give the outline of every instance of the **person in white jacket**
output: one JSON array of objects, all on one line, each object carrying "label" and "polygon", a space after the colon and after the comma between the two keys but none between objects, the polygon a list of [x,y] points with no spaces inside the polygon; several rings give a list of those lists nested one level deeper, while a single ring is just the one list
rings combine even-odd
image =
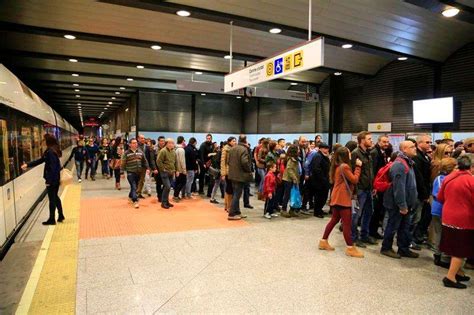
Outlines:
[{"label": "person in white jacket", "polygon": [[[184,151],[185,145],[184,137],[178,135],[177,142],[176,150],[177,168],[177,172],[180,174],[176,178],[173,201],[178,202],[185,196],[185,189],[187,177],[186,163],[185,156],[185,149]],[[180,199],[180,191],[182,196]]]}]

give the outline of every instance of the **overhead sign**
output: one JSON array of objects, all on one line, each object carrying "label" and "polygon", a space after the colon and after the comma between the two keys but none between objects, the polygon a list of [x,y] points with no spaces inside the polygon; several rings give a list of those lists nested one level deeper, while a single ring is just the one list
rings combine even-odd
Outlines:
[{"label": "overhead sign", "polygon": [[260,83],[268,81],[287,75],[296,73],[314,68],[324,66],[324,38],[320,37],[312,41],[307,42],[271,57],[238,71],[225,76],[224,89],[226,93]]},{"label": "overhead sign", "polygon": [[392,126],[392,124],[390,123],[369,123],[368,126],[368,131],[371,132],[391,132]]},{"label": "overhead sign", "polygon": [[[177,80],[176,83],[178,90],[188,91],[192,91],[206,93],[225,94],[224,90],[224,86],[220,83],[215,83],[199,81],[181,80]],[[229,93],[228,94],[239,96],[239,95],[243,97],[244,93],[243,89],[239,90],[236,90]]]}]

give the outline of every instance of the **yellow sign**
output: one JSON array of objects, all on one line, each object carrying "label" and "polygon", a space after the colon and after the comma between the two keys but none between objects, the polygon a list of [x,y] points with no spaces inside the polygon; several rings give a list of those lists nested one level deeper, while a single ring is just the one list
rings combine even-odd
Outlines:
[{"label": "yellow sign", "polygon": [[444,132],[443,134],[443,138],[446,139],[452,139],[452,132]]},{"label": "yellow sign", "polygon": [[291,55],[286,55],[284,58],[284,71],[287,72],[285,71],[290,71],[293,67],[292,59],[292,55],[290,54]]},{"label": "yellow sign", "polygon": [[378,124],[377,124],[376,128],[378,129],[376,130],[381,130],[382,129],[382,125]]},{"label": "yellow sign", "polygon": [[301,50],[296,52],[293,55],[293,67],[295,68],[302,67],[303,65],[303,51]]},{"label": "yellow sign", "polygon": [[266,69],[266,73],[267,77],[269,77],[273,75],[273,62],[269,62],[268,64],[267,62]]}]

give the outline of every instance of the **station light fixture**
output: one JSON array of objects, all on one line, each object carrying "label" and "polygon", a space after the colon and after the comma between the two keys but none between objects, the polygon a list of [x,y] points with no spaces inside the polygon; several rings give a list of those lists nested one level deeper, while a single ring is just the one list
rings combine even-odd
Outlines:
[{"label": "station light fixture", "polygon": [[77,92],[80,92],[80,89],[76,89],[73,91]]},{"label": "station light fixture", "polygon": [[225,54],[224,59],[232,59],[232,56],[228,55],[226,55]]},{"label": "station light fixture", "polygon": [[238,96],[235,98],[240,99],[241,99],[241,96]]},{"label": "station light fixture", "polygon": [[290,85],[295,86],[299,84],[295,82],[291,82]]},{"label": "station light fixture", "polygon": [[201,96],[206,96],[206,93],[201,93]]},{"label": "station light fixture", "polygon": [[112,102],[108,102],[109,105],[112,105],[114,103]]},{"label": "station light fixture", "polygon": [[177,15],[183,17],[188,17],[192,14],[188,11],[182,10],[180,10],[176,12]]},{"label": "station light fixture", "polygon": [[79,106],[83,104],[79,103],[77,103],[78,106],[79,104]]},{"label": "station light fixture", "polygon": [[341,47],[345,49],[349,49],[353,47],[352,44],[345,44],[341,46]]},{"label": "station light fixture", "polygon": [[121,90],[125,90],[127,88],[123,87],[120,87]]},{"label": "station light fixture", "polygon": [[127,108],[126,107],[125,112],[128,112],[129,110],[129,108]]},{"label": "station light fixture", "polygon": [[75,95],[75,97],[79,98],[81,96],[79,95]]},{"label": "station light fixture", "polygon": [[159,50],[163,48],[162,47],[158,45],[153,45],[152,44],[151,49],[155,50]]},{"label": "station light fixture", "polygon": [[459,9],[451,7],[451,8],[446,9],[442,11],[442,15],[449,18],[452,17],[456,16],[460,11]]},{"label": "station light fixture", "polygon": [[79,87],[79,84],[75,83],[74,82],[73,86],[78,87]]},{"label": "station light fixture", "polygon": [[121,93],[117,91],[117,92],[114,93],[117,95],[119,95]]},{"label": "station light fixture", "polygon": [[111,97],[112,100],[115,100],[117,98],[115,97]]},{"label": "station light fixture", "polygon": [[202,75],[203,73],[199,71],[193,72],[197,75]]},{"label": "station light fixture", "polygon": [[142,65],[137,65],[136,68],[140,69],[144,69],[145,67]]},{"label": "station light fixture", "polygon": [[166,90],[162,90],[163,93],[167,93],[167,91]]},{"label": "station light fixture", "polygon": [[340,72],[335,72],[334,74],[335,76],[339,76],[343,74]]},{"label": "station light fixture", "polygon": [[77,63],[79,61],[76,59],[71,58],[70,60],[69,58],[69,62]]},{"label": "station light fixture", "polygon": [[273,28],[268,31],[273,34],[277,34],[281,33],[282,30],[279,28]]},{"label": "station light fixture", "polygon": [[398,57],[399,62],[400,61],[404,61],[408,59],[407,57]]},{"label": "station light fixture", "polygon": [[79,74],[75,73],[73,73],[72,76],[75,77],[79,77]]},{"label": "station light fixture", "polygon": [[64,38],[71,40],[73,40],[77,38],[73,35],[67,34],[63,36],[65,37]]},{"label": "station light fixture", "polygon": [[130,81],[134,81],[134,79],[132,78],[128,78],[125,80]]}]

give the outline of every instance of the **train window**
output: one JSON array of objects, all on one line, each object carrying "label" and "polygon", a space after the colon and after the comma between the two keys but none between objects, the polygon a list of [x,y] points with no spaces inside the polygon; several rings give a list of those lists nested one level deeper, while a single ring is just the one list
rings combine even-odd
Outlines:
[{"label": "train window", "polygon": [[32,133],[30,123],[29,121],[18,122],[19,139],[18,144],[19,154],[20,162],[19,160],[20,165],[27,163],[33,160],[32,151]]},{"label": "train window", "polygon": [[13,158],[10,157],[8,146],[8,128],[7,121],[8,123],[7,114],[7,109],[2,105],[0,105],[0,171],[0,186],[4,185],[4,184],[12,179],[13,163]]}]

